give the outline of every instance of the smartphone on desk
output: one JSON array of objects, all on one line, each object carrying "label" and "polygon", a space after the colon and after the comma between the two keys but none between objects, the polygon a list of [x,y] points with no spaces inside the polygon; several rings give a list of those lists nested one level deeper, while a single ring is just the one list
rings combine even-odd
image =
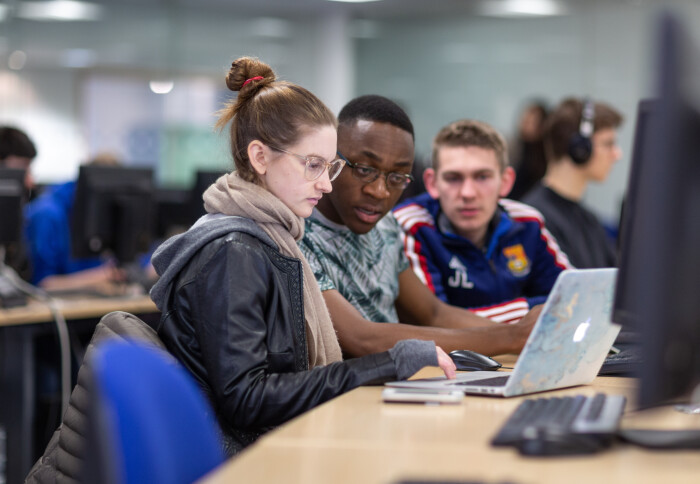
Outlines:
[{"label": "smartphone on desk", "polygon": [[459,390],[440,390],[428,389],[398,388],[388,387],[383,389],[382,394],[382,398],[383,402],[402,403],[446,404],[457,404],[461,402],[464,397],[464,393]]}]

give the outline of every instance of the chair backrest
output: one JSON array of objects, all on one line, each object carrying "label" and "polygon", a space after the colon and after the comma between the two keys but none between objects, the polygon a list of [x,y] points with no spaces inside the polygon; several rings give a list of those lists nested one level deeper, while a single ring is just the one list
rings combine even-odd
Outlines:
[{"label": "chair backrest", "polygon": [[69,406],[64,415],[59,433],[59,440],[56,452],[56,466],[59,483],[76,483],[84,467],[86,414],[92,393],[90,387],[91,366],[94,350],[102,343],[109,340],[137,339],[142,340],[146,343],[164,349],[165,347],[155,331],[147,324],[137,317],[127,312],[115,311],[104,316],[98,324],[86,350],[84,358],[78,373],[76,385],[72,392],[69,402]]},{"label": "chair backrest", "polygon": [[71,394],[68,407],[59,426],[48,445],[44,454],[36,463],[24,481],[29,484],[35,484],[47,482],[58,482],[58,484],[78,484],[85,464],[87,421],[87,412],[92,393],[90,388],[91,372],[91,365],[95,349],[103,342],[111,340],[137,339],[158,348],[166,349],[154,329],[137,317],[127,312],[115,311],[104,316],[98,324],[86,350],[77,377],[77,382]]},{"label": "chair backrest", "polygon": [[193,379],[175,359],[163,350],[137,342],[107,341],[97,348],[93,360],[93,397],[89,416],[91,428],[88,434],[90,449],[95,458],[89,460],[86,481],[124,484],[151,482],[170,484],[194,482],[223,461],[223,452],[212,411]]}]

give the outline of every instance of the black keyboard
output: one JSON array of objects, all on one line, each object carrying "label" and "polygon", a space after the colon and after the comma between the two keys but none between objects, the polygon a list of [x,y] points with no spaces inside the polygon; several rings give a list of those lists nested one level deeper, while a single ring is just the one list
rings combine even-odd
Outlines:
[{"label": "black keyboard", "polygon": [[584,453],[590,453],[608,445],[616,434],[626,401],[624,396],[599,394],[592,396],[579,395],[567,397],[529,399],[522,402],[511,415],[490,443],[495,446],[516,446],[523,454],[538,455],[554,455]]},{"label": "black keyboard", "polygon": [[637,347],[623,347],[619,353],[608,355],[605,360],[598,374],[600,376],[635,376],[639,366],[642,361],[641,350]]},{"label": "black keyboard", "polygon": [[12,283],[8,278],[1,274],[0,275],[0,308],[11,308],[26,305],[27,301],[27,296]]}]

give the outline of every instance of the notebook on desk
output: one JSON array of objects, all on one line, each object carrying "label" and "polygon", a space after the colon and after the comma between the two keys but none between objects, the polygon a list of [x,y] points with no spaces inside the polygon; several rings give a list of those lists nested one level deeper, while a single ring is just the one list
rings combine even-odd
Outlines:
[{"label": "notebook on desk", "polygon": [[386,383],[387,386],[413,388],[461,390],[465,392],[509,397],[590,383],[597,375],[621,327],[610,321],[617,269],[603,269],[564,270],[558,278],[512,372],[508,374],[481,371],[458,374],[457,379],[449,380],[443,377]]}]

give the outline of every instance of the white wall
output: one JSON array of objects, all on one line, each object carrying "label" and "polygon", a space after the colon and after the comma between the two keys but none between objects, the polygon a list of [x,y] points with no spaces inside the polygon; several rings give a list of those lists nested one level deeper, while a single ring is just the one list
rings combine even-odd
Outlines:
[{"label": "white wall", "polygon": [[[232,60],[243,55],[258,57],[272,66],[279,78],[299,83],[310,89],[336,111],[354,94],[354,60],[352,39],[347,35],[347,16],[333,14],[294,20],[229,16],[199,10],[165,19],[145,7],[136,14],[125,10],[112,12],[98,32],[92,25],[69,23],[47,23],[40,28],[29,22],[15,21],[24,27],[16,28],[11,42],[5,42],[0,29],[0,122],[17,125],[28,133],[37,145],[39,154],[32,168],[36,180],[43,184],[73,179],[79,165],[99,153],[108,152],[115,154],[128,165],[150,165],[157,169],[158,179],[164,183],[187,184],[194,168],[231,168],[226,139],[213,131],[216,113],[234,94],[226,89],[224,79]],[[59,68],[56,64],[62,56],[61,51],[50,53],[51,44],[93,49],[99,53],[96,67],[77,69]],[[177,82],[170,95],[156,95],[148,90],[148,81],[156,76],[174,78]],[[23,70],[13,71],[6,68],[9,52],[17,48],[32,51]],[[37,28],[37,36],[29,35],[31,28]]]},{"label": "white wall", "polygon": [[648,15],[644,10],[599,7],[570,16],[528,19],[493,19],[489,18],[437,19],[411,22],[387,21],[379,25],[380,37],[359,41],[357,72],[372,74],[358,76],[358,93],[379,93],[396,99],[407,108],[415,124],[417,151],[429,157],[432,137],[444,124],[460,118],[474,118],[489,122],[506,135],[514,135],[516,120],[526,98],[543,98],[553,105],[567,95],[587,95],[612,104],[624,113],[626,120],[620,131],[620,139],[625,155],[604,186],[590,187],[587,201],[604,216],[616,218],[626,178],[636,101],[649,92],[647,66],[650,41]]},{"label": "white wall", "polygon": [[42,69],[34,72],[14,71],[4,70],[0,71],[0,124],[10,124],[26,131],[37,145],[38,155],[32,167],[39,180],[68,180],[76,175],[75,162],[85,156],[85,139],[78,119],[75,87],[77,83],[75,72],[68,70]]}]

